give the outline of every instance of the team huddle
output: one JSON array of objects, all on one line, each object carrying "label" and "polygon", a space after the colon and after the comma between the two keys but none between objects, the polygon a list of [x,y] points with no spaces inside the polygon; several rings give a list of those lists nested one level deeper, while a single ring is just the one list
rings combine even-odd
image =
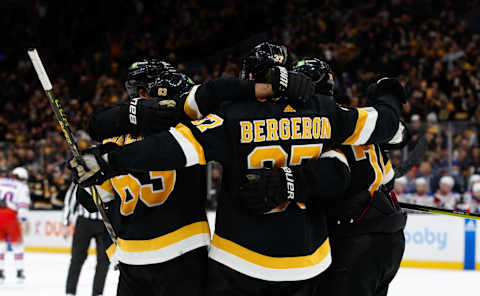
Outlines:
[{"label": "team huddle", "polygon": [[[83,162],[73,158],[69,163],[75,179],[84,189],[77,191],[77,198],[89,211],[98,211],[88,187],[95,186],[117,237],[108,243],[107,255],[119,266],[120,274],[117,295],[386,295],[389,284],[399,268],[405,245],[403,233],[407,218],[392,193],[394,173],[387,151],[404,146],[408,140],[406,129],[399,119],[406,96],[402,85],[394,78],[383,78],[369,86],[368,92],[369,106],[354,108],[336,103],[334,96],[334,74],[328,64],[314,57],[294,61],[285,46],[261,42],[243,58],[240,78],[217,78],[198,85],[167,62],[156,60],[143,60],[130,65],[125,85],[130,99],[95,112],[88,122],[89,135],[103,144],[82,151]],[[206,163],[218,160],[223,166],[223,177],[216,215],[215,232],[211,236],[205,212]]]}]

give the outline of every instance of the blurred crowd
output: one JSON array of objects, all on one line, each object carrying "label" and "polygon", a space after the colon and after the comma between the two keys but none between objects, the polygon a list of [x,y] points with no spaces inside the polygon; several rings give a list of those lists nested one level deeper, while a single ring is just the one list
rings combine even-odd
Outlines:
[{"label": "blurred crowd", "polygon": [[192,77],[198,83],[220,76],[238,76],[241,55],[258,42],[266,40],[286,45],[296,59],[309,56],[319,57],[329,62],[336,74],[336,97],[349,97],[354,107],[366,104],[366,86],[381,75],[397,76],[405,83],[410,100],[404,109],[403,118],[412,129],[412,143],[406,150],[393,152],[393,162],[396,166],[405,159],[420,137],[426,137],[429,144],[427,157],[407,174],[404,192],[417,194],[417,180],[425,180],[428,194],[437,194],[441,178],[449,176],[453,179],[452,189],[463,194],[457,204],[465,203],[464,193],[471,193],[469,178],[480,171],[480,152],[478,142],[478,129],[480,122],[480,37],[478,25],[473,20],[479,17],[479,1],[423,0],[355,1],[344,0],[328,1],[228,1],[218,2],[193,0],[183,1],[90,1],[53,3],[39,0],[3,1],[0,8],[10,13],[0,19],[0,30],[8,47],[0,49],[0,166],[3,171],[22,165],[29,170],[33,207],[47,209],[60,207],[71,177],[63,164],[69,153],[37,78],[25,53],[25,48],[36,45],[53,80],[55,93],[59,96],[81,148],[93,144],[85,130],[86,120],[94,110],[128,98],[123,86],[127,66],[136,60],[149,57],[164,58]]}]

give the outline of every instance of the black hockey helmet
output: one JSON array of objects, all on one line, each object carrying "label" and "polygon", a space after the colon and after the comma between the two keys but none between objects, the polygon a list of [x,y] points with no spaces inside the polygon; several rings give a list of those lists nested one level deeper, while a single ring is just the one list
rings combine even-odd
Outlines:
[{"label": "black hockey helmet", "polygon": [[293,66],[293,71],[300,72],[306,75],[311,78],[315,85],[316,89],[316,93],[331,96],[333,96],[334,83],[334,79],[333,72],[330,67],[327,63],[317,58],[311,58],[298,61],[294,67]]},{"label": "black hockey helmet", "polygon": [[182,94],[188,92],[195,84],[191,78],[186,75],[182,73],[174,72],[170,71],[166,71],[161,73],[152,81],[147,84],[146,89],[151,97],[168,97],[168,99],[173,99],[177,98]]},{"label": "black hockey helmet", "polygon": [[176,72],[176,70],[170,63],[156,59],[144,59],[134,63],[128,68],[128,75],[127,80],[125,83],[125,87],[130,97],[134,98],[138,96],[138,90],[141,88],[147,89],[148,83],[152,82],[157,77],[162,73],[167,72]]},{"label": "black hockey helmet", "polygon": [[268,69],[274,66],[283,66],[289,69],[293,65],[291,56],[289,56],[286,46],[282,45],[277,45],[267,42],[263,42],[254,47],[242,60],[242,67],[240,73],[240,79],[248,79],[248,74],[252,73],[256,81],[261,82],[265,79]]}]

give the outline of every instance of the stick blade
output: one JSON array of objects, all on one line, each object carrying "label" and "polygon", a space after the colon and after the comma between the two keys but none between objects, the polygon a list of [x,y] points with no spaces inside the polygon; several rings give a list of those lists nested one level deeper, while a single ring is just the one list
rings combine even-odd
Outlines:
[{"label": "stick blade", "polygon": [[29,48],[27,52],[31,60],[36,72],[43,87],[45,91],[48,91],[53,89],[52,85],[43,65],[36,49],[37,48]]}]

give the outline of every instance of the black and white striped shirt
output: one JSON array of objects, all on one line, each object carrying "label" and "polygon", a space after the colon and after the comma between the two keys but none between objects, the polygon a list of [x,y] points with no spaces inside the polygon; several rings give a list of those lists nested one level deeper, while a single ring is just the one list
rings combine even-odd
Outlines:
[{"label": "black and white striped shirt", "polygon": [[76,195],[79,185],[72,182],[66,193],[64,202],[63,221],[64,225],[69,225],[75,217],[81,216],[87,219],[96,220],[101,220],[101,216],[98,212],[92,213],[88,212],[83,206],[78,203]]}]

